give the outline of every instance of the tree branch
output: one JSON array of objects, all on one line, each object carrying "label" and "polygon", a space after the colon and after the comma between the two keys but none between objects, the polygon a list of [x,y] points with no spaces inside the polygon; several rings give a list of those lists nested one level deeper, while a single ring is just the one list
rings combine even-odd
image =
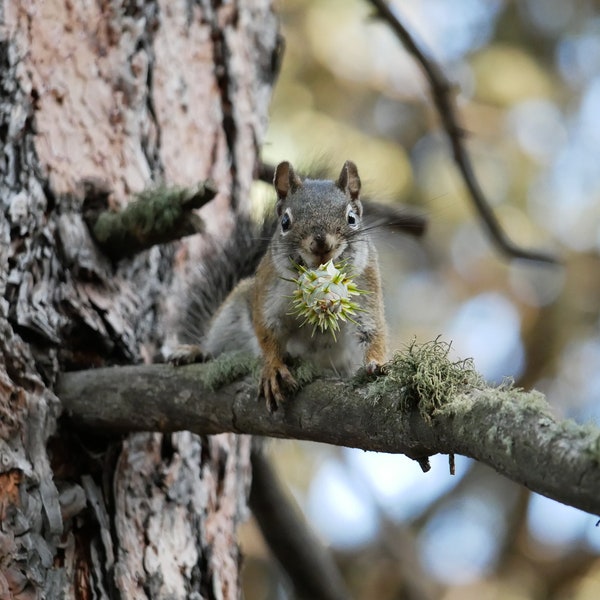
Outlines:
[{"label": "tree branch", "polygon": [[[388,374],[368,383],[347,382],[323,377],[307,385],[278,412],[271,416],[255,398],[255,385],[250,378],[226,383],[216,390],[209,380],[218,362],[180,367],[161,365],[115,367],[68,373],[61,375],[56,390],[66,411],[79,426],[111,432],[188,430],[200,434],[230,432],[308,440],[383,452],[402,453],[424,464],[428,456],[438,453],[459,453],[488,464],[500,473],[536,492],[594,514],[600,514],[600,432],[597,428],[554,419],[541,393],[505,388],[490,388],[473,379],[462,366],[448,379],[445,364],[455,367],[458,363],[433,363],[427,368],[427,359],[412,347],[387,366]],[[422,378],[397,370],[398,362],[403,360],[430,370]],[[446,380],[426,388],[432,374],[441,374]],[[465,372],[462,383],[456,376]]]},{"label": "tree branch", "polygon": [[558,262],[555,257],[543,252],[523,249],[510,240],[502,228],[486,199],[473,170],[472,164],[463,144],[464,132],[457,119],[451,96],[451,86],[438,65],[428,57],[415,41],[409,32],[390,8],[385,0],[369,0],[376,10],[379,17],[386,22],[401,42],[422,67],[430,86],[432,97],[451,145],[454,159],[461,174],[474,205],[485,225],[492,240],[501,251],[509,257],[544,262],[554,264]]},{"label": "tree branch", "polygon": [[84,183],[84,214],[94,238],[106,254],[116,261],[133,255],[158,244],[162,244],[204,231],[204,224],[200,216],[192,211],[203,206],[215,197],[217,190],[214,183],[210,179],[191,188],[163,187],[147,189],[137,195],[137,199],[132,201],[119,212],[107,210],[105,205],[109,192],[105,190],[98,190],[96,182],[87,179]]},{"label": "tree branch", "polygon": [[252,483],[249,500],[249,504],[268,545],[292,581],[297,594],[301,598],[310,598],[314,600],[344,600],[351,597],[330,552],[325,548],[306,522],[290,495],[285,492],[273,468],[260,449],[252,448]]}]

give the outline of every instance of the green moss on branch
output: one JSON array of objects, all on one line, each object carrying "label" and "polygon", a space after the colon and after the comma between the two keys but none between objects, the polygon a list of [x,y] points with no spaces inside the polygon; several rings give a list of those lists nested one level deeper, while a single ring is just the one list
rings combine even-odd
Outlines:
[{"label": "green moss on branch", "polygon": [[372,398],[383,397],[393,390],[400,390],[400,401],[399,410],[406,411],[416,408],[424,419],[429,422],[436,412],[464,390],[484,387],[485,383],[475,370],[471,359],[452,361],[448,357],[452,345],[438,339],[422,344],[417,344],[415,340],[402,352],[397,352],[389,363],[384,366],[385,375],[374,382],[369,386],[368,396]]},{"label": "green moss on branch", "polygon": [[104,252],[114,260],[134,255],[155,245],[170,242],[185,236],[203,232],[204,228],[202,220],[193,210],[202,206],[215,197],[217,191],[213,183],[207,180],[193,188],[169,187],[162,186],[154,189],[145,190],[137,195],[137,199],[129,203],[123,210],[116,212],[106,210],[99,213],[89,214],[87,219],[94,237]]}]

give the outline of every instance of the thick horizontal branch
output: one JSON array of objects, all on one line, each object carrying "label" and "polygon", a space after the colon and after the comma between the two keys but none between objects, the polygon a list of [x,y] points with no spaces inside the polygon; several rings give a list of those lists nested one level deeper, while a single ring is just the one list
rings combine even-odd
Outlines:
[{"label": "thick horizontal branch", "polygon": [[595,514],[600,514],[600,432],[597,428],[554,419],[542,395],[535,392],[470,385],[461,389],[451,385],[445,398],[407,400],[407,389],[414,389],[414,380],[404,382],[395,375],[382,376],[376,382],[359,385],[334,379],[318,379],[307,385],[272,416],[255,397],[255,383],[248,378],[225,384],[217,390],[207,383],[213,364],[183,366],[159,365],[104,368],[63,374],[58,383],[57,391],[65,410],[77,425],[108,432],[153,431],[170,432],[185,429],[202,435],[229,432],[308,440],[391,453],[402,453],[423,463],[428,456],[438,453],[458,453],[486,463],[500,473],[538,493]]}]

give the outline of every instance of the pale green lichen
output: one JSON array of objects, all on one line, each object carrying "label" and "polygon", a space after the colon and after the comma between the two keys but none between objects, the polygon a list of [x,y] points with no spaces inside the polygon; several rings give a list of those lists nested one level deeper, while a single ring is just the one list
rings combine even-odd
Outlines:
[{"label": "pale green lichen", "polygon": [[393,390],[400,390],[400,410],[410,410],[416,408],[424,419],[429,422],[434,414],[463,391],[486,386],[483,380],[475,370],[471,359],[451,361],[448,357],[452,345],[438,339],[422,344],[417,344],[415,340],[403,351],[396,353],[391,361],[384,366],[386,376],[378,379],[369,386],[368,396],[378,398]]},{"label": "pale green lichen", "polygon": [[298,389],[300,389],[314,381],[318,376],[322,374],[322,371],[311,362],[302,360],[295,360],[291,368],[292,374],[298,385]]},{"label": "pale green lichen", "polygon": [[571,420],[566,420],[558,424],[561,431],[567,435],[585,441],[586,445],[584,451],[596,465],[600,465],[600,430],[596,422],[590,422],[580,425]]},{"label": "pale green lichen", "polygon": [[593,424],[588,426],[589,443],[587,449],[588,455],[591,456],[596,465],[600,465],[600,432],[598,429],[597,425]]},{"label": "pale green lichen", "polygon": [[103,243],[110,239],[125,239],[127,235],[135,234],[142,236],[147,235],[152,232],[160,236],[166,231],[170,231],[185,211],[185,202],[189,199],[191,192],[187,188],[159,186],[155,188],[144,190],[137,195],[137,199],[130,202],[121,212],[114,212],[106,211],[100,214],[94,226],[94,235],[99,242]]},{"label": "pale green lichen", "polygon": [[[249,375],[258,383],[260,371],[262,364],[260,358],[243,351],[233,351],[224,353],[206,363],[202,372],[201,381],[205,386],[214,391],[227,384]],[[321,374],[320,370],[308,361],[295,360],[290,366],[290,370],[300,389],[313,381]]]},{"label": "pale green lichen", "polygon": [[246,352],[237,351],[224,353],[206,364],[203,372],[202,379],[203,384],[211,390],[215,390],[227,384],[237,380],[247,375],[253,374],[257,380],[260,364],[260,362],[258,358]]}]

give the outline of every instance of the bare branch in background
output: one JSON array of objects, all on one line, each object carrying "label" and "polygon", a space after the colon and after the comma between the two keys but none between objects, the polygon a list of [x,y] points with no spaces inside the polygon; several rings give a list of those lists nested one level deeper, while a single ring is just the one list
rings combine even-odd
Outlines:
[{"label": "bare branch in background", "polygon": [[270,462],[263,454],[262,450],[254,447],[252,451],[252,483],[249,500],[250,507],[270,548],[290,578],[299,597],[317,600],[344,600],[351,597],[331,554],[312,531],[288,492],[284,490]]},{"label": "bare branch in background", "polygon": [[515,258],[557,264],[557,258],[545,252],[523,249],[510,240],[502,228],[487,201],[473,170],[472,163],[463,143],[464,131],[459,124],[452,99],[452,87],[437,64],[420,48],[406,28],[384,0],[369,0],[376,10],[379,17],[386,22],[408,51],[412,54],[423,69],[431,89],[432,97],[451,145],[454,160],[462,176],[471,198],[493,241],[501,252],[511,258]]}]

